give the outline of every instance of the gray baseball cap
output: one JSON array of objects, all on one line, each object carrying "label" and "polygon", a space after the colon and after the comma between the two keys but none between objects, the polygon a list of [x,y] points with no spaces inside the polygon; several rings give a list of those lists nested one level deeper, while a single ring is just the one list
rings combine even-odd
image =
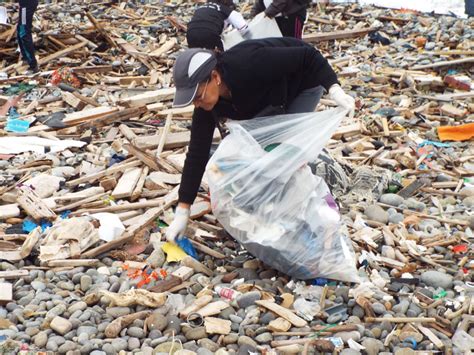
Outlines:
[{"label": "gray baseball cap", "polygon": [[173,103],[173,107],[183,107],[191,104],[195,97],[199,84],[209,78],[210,74],[217,64],[217,59],[214,52],[205,49],[194,48],[186,50],[177,57],[173,70],[173,75],[176,91]]}]

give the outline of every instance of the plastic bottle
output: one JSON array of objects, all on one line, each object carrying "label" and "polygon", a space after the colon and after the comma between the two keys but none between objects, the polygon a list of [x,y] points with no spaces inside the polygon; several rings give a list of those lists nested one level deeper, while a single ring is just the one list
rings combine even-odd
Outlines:
[{"label": "plastic bottle", "polygon": [[237,297],[241,295],[241,293],[228,287],[216,286],[215,289],[214,289],[217,294],[221,297],[228,300],[235,300]]}]

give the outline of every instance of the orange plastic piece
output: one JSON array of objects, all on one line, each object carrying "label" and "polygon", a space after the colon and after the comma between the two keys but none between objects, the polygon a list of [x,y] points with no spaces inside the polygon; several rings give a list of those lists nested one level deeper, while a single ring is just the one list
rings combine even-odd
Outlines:
[{"label": "orange plastic piece", "polygon": [[463,141],[468,140],[474,137],[474,123],[467,124],[456,126],[442,126],[438,128],[438,135],[440,140],[445,141],[449,140],[452,141]]}]

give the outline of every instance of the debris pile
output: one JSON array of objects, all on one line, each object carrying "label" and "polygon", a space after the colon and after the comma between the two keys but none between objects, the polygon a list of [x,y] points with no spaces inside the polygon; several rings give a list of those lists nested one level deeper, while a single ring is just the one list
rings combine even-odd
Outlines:
[{"label": "debris pile", "polygon": [[[194,2],[171,3],[85,3],[40,5],[34,24],[40,74],[24,76],[25,66],[17,60],[14,25],[1,25],[0,44],[0,300],[0,349],[4,354],[33,350],[73,354],[162,353],[187,354],[218,354],[339,352],[343,354],[470,353],[474,343],[474,262],[473,258],[474,198],[473,94],[474,20],[352,5],[314,5],[305,28],[305,40],[316,45],[334,66],[346,91],[359,99],[355,118],[340,125],[326,148],[344,170],[350,183],[335,195],[356,254],[360,285],[319,278],[308,282],[296,281],[255,259],[224,231],[212,213],[205,182],[193,207],[185,246],[165,243],[161,231],[171,222],[187,147],[192,107],[171,109],[173,93],[170,70],[179,49],[185,47],[184,30],[195,6]],[[319,111],[335,105],[331,100],[322,99]],[[244,2],[239,9],[247,15],[252,5]]]}]

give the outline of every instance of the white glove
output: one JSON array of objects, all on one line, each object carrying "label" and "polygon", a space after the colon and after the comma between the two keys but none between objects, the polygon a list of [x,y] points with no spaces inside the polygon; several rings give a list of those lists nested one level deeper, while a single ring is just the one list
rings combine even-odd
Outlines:
[{"label": "white glove", "polygon": [[171,242],[175,242],[175,239],[180,236],[185,232],[190,214],[190,209],[181,207],[178,206],[175,211],[175,216],[173,221],[166,231],[165,234],[167,241]]},{"label": "white glove", "polygon": [[337,105],[349,111],[349,116],[351,119],[354,115],[355,107],[355,99],[345,93],[342,88],[337,84],[335,84],[330,87],[329,91],[329,95],[331,99],[335,101]]}]

